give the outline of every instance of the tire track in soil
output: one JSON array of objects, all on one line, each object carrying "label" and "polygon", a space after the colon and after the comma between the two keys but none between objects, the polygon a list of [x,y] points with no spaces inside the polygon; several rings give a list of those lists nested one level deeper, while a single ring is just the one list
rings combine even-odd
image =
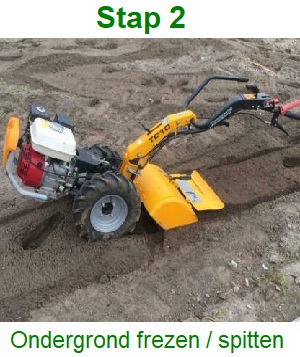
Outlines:
[{"label": "tire track in soil", "polygon": [[16,220],[16,219],[25,217],[26,216],[36,212],[36,211],[43,210],[52,206],[53,206],[53,202],[48,202],[36,207],[27,208],[8,214],[2,217],[0,217],[0,226],[3,225],[11,223],[11,222]]},{"label": "tire track in soil", "polygon": [[300,158],[298,157],[285,157],[283,160],[283,166],[287,168],[295,168],[300,166]]},{"label": "tire track in soil", "polygon": [[[86,268],[85,264],[79,264],[81,269],[79,269],[75,272],[68,271],[66,266],[67,273],[60,279],[41,286],[34,289],[26,289],[22,293],[5,298],[0,299],[0,321],[26,321],[30,315],[30,311],[37,309],[58,296],[63,296],[78,289],[86,288],[93,283],[99,283],[104,284],[114,280],[118,276],[126,275],[141,268],[150,266],[158,256],[161,255],[164,249],[163,244],[163,232],[155,226],[153,226],[153,222],[147,217],[142,217],[141,222],[138,223],[137,228],[130,237],[123,240],[129,240],[120,251],[129,250],[128,258],[132,257],[130,265],[125,259],[125,266],[121,264],[115,259],[106,258],[107,265],[103,266],[99,265],[99,270],[92,271]],[[22,242],[24,251],[31,250],[35,252],[43,247],[46,239],[52,239],[51,234],[51,227],[39,237],[36,234],[47,222],[60,220],[58,216],[54,215],[38,225],[34,232],[26,235],[25,248]],[[114,250],[114,245],[120,245],[117,241],[112,240],[111,242],[91,243],[96,247],[102,249],[97,259],[101,260],[101,254],[111,256],[115,250],[117,256],[121,249]],[[138,240],[144,240],[142,247],[139,243],[136,249],[131,249]],[[138,235],[147,231],[149,235],[145,238]],[[48,260],[52,260],[54,252],[49,252]],[[86,253],[83,249],[80,255],[84,256]],[[74,244],[78,243],[76,239]],[[140,252],[141,248],[144,252]]]},{"label": "tire track in soil", "polygon": [[[209,166],[191,166],[196,170],[204,169],[208,170],[217,168],[230,165],[234,165],[255,158],[267,155],[274,152],[281,151],[289,147],[287,146],[283,147],[277,147],[261,150],[255,153],[246,156],[240,157],[231,156],[222,158],[219,161],[219,163]],[[191,163],[195,164],[195,160],[199,157],[197,156],[185,160],[183,163],[173,163],[166,166],[166,169],[171,169],[176,168],[180,165],[181,166],[186,166]]]},{"label": "tire track in soil", "polygon": [[60,222],[61,218],[60,213],[55,213],[57,214],[52,215],[44,220],[44,221],[38,223],[36,227],[28,232],[22,237],[21,242],[22,248],[25,250],[31,249],[33,250],[38,248],[47,238],[50,234],[52,230],[52,226],[56,225]]},{"label": "tire track in soil", "polygon": [[[81,287],[85,287],[94,282],[107,282],[119,275],[127,274],[145,265],[149,265],[153,259],[153,255],[162,244],[162,232],[156,228],[148,217],[143,216],[134,233],[120,240],[113,240],[106,242],[96,242],[90,243],[78,237],[71,216],[71,202],[62,198],[61,202],[52,202],[55,213],[48,207],[43,210],[39,209],[13,216],[0,226],[0,231],[8,235],[7,227],[9,227],[8,245],[0,253],[0,259],[3,271],[10,270],[11,277],[16,277],[15,280],[0,275],[0,283],[2,287],[2,292],[0,300],[0,321],[20,320],[24,321],[29,311],[36,308],[56,295],[67,293]],[[13,219],[14,225],[10,225]]]}]

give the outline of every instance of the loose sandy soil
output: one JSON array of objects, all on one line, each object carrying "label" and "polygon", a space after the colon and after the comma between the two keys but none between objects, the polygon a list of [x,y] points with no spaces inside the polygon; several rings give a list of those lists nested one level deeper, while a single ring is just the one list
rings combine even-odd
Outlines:
[{"label": "loose sandy soil", "polygon": [[[143,218],[134,233],[123,238],[103,243],[89,243],[79,238],[71,219],[71,198],[66,198],[58,202],[41,204],[18,196],[11,188],[2,170],[0,174],[0,321],[281,321],[290,321],[300,316],[300,124],[287,119],[284,124],[290,133],[289,137],[251,117],[240,115],[231,121],[230,129],[222,127],[196,137],[180,139],[165,147],[154,160],[169,172],[188,172],[197,168],[227,205],[223,211],[204,212],[199,215],[199,223],[163,233]],[[217,73],[246,75],[263,90],[285,101],[300,97],[300,41],[292,39],[276,40],[206,39],[174,40],[102,40],[87,39],[51,40],[29,39],[11,40],[1,39],[0,44],[0,141],[1,147],[7,118],[13,114],[20,115],[24,125],[28,106],[33,102],[43,103],[53,113],[62,112],[75,118],[78,145],[107,144],[121,153],[132,140],[143,132],[141,122],[149,126],[169,114],[180,111],[186,97],[208,74]],[[205,116],[211,113],[233,94],[244,92],[243,84],[220,82],[210,85],[192,107],[197,114]]]}]

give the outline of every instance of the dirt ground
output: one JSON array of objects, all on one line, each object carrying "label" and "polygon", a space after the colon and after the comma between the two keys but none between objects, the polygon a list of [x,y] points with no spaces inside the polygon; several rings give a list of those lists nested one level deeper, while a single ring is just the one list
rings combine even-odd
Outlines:
[{"label": "dirt ground", "polygon": [[[168,172],[188,172],[197,168],[226,204],[223,211],[201,213],[196,224],[163,233],[143,218],[134,233],[123,238],[103,243],[86,242],[80,238],[72,223],[70,197],[54,203],[38,203],[18,196],[11,188],[2,169],[0,175],[0,321],[292,321],[300,315],[300,123],[287,119],[283,121],[289,136],[248,116],[240,115],[231,120],[230,128],[221,127],[199,136],[176,140],[163,149],[154,160]],[[75,118],[78,145],[107,144],[121,153],[132,140],[144,131],[141,124],[149,126],[169,114],[180,111],[185,98],[207,75],[215,73],[245,75],[266,92],[286,101],[300,97],[300,40],[292,39],[182,39],[151,40],[105,39],[1,39],[0,44],[0,143],[2,147],[6,121],[11,114],[20,115],[24,125],[29,105],[34,102],[47,106],[52,114],[62,112]],[[233,94],[245,91],[243,83],[218,82],[210,85],[191,107],[199,115],[205,116],[211,113]]]}]

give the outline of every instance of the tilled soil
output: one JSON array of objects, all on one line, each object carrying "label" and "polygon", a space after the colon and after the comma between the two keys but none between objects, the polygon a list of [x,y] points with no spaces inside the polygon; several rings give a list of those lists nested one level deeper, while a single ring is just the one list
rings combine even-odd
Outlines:
[{"label": "tilled soil", "polygon": [[[189,172],[196,168],[225,202],[225,210],[199,213],[199,223],[163,233],[144,215],[133,233],[121,239],[95,243],[82,241],[73,225],[71,214],[72,200],[68,197],[56,202],[41,204],[18,196],[12,189],[2,171],[0,175],[1,190],[0,203],[0,321],[199,321],[290,321],[300,315],[300,163],[299,159],[300,139],[299,122],[283,120],[289,136],[249,116],[240,115],[231,120],[229,128],[222,127],[198,136],[174,140],[153,159],[168,172]],[[33,102],[43,103],[53,113],[62,112],[73,117],[76,125],[76,135],[79,145],[106,144],[122,153],[130,142],[144,131],[142,124],[149,126],[169,114],[180,111],[185,98],[206,76],[213,73],[246,75],[264,91],[285,101],[299,98],[300,41],[293,39],[208,39],[128,40],[80,39],[54,40],[26,39],[4,40],[0,42],[0,140],[2,145],[6,119],[14,113],[25,121],[27,108]],[[208,116],[233,94],[246,91],[240,83],[217,82],[210,85],[191,107],[198,115]],[[263,114],[261,120],[269,120]]]}]

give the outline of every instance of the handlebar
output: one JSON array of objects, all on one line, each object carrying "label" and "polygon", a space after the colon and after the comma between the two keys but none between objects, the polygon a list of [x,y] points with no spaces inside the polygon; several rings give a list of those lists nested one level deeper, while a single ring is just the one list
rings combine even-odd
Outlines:
[{"label": "handlebar", "polygon": [[299,106],[300,104],[300,99],[298,99],[286,104],[279,107],[280,113],[281,114],[292,119],[300,120],[300,113],[296,113],[291,111],[291,109],[293,109]]},{"label": "handlebar", "polygon": [[290,112],[292,111],[289,111],[285,112],[285,114],[282,114],[285,116],[292,119],[300,120],[300,113]]},{"label": "handlebar", "polygon": [[247,82],[250,80],[246,77],[235,76],[219,75],[211,75],[206,78],[194,91],[187,99],[184,104],[183,108],[186,109],[189,105],[202,90],[211,80],[227,80],[241,82]]},{"label": "handlebar", "polygon": [[279,101],[264,93],[258,93],[255,95],[237,95],[233,97],[229,100],[207,120],[202,125],[195,121],[192,121],[191,124],[196,130],[205,131],[211,129],[216,126],[223,125],[226,123],[225,120],[243,110],[255,110],[259,109],[273,114],[273,119],[269,122],[264,122],[270,124],[270,125],[278,128],[287,134],[287,133],[284,129],[278,122],[279,115],[283,115],[292,119],[300,120],[300,113],[296,113],[285,109],[290,108],[294,108],[300,105],[300,99],[296,100],[291,103],[284,105],[278,105]]},{"label": "handlebar", "polygon": [[294,100],[294,101],[281,106],[280,106],[279,110],[280,108],[280,113],[283,114],[284,114],[294,108],[299,106],[300,104],[300,99],[296,99],[298,100]]},{"label": "handlebar", "polygon": [[197,122],[191,122],[192,126],[199,130],[207,130],[212,128],[217,125],[221,125],[227,119],[242,110],[250,110],[262,108],[267,100],[271,100],[271,97],[268,95],[263,93],[259,93],[256,95],[251,95],[250,97],[245,95],[237,95],[231,98],[204,123],[200,124]]},{"label": "handlebar", "polygon": [[[196,132],[209,130],[216,126],[224,125],[228,126],[229,125],[225,120],[243,110],[263,110],[273,114],[273,119],[269,122],[264,122],[270,124],[270,125],[278,128],[287,134],[285,130],[278,122],[279,114],[293,119],[300,120],[300,113],[291,112],[291,109],[300,106],[300,99],[294,100],[294,101],[283,105],[279,103],[279,100],[273,98],[269,95],[265,93],[260,93],[258,87],[255,85],[246,85],[249,94],[242,94],[234,96],[230,99],[206,121],[202,124],[197,121],[191,121],[190,125],[193,127]],[[250,81],[247,77],[220,75],[211,75],[204,80],[187,99],[184,105],[185,110],[191,102],[211,80],[227,80],[241,82],[246,82]]]}]

